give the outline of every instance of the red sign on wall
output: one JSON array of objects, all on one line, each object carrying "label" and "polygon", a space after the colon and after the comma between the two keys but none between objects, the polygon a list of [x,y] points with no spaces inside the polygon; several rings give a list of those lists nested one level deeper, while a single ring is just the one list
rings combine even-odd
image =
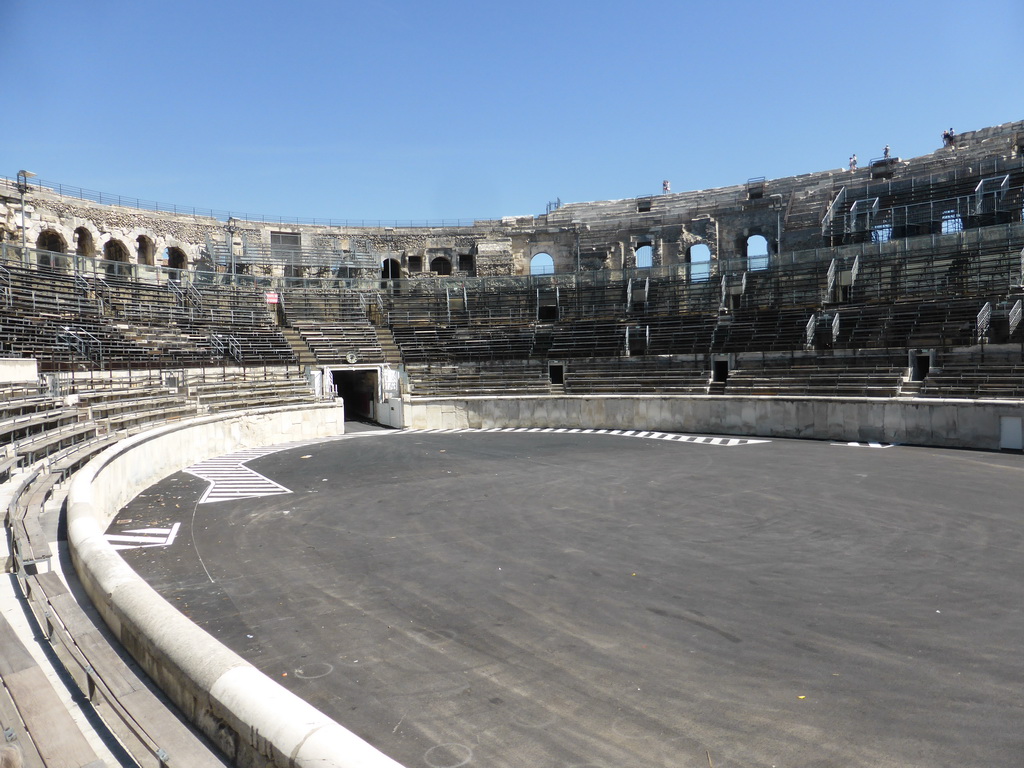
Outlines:
[{"label": "red sign on wall", "polygon": [[266,303],[271,304],[279,304],[279,297],[277,292],[265,292]]}]

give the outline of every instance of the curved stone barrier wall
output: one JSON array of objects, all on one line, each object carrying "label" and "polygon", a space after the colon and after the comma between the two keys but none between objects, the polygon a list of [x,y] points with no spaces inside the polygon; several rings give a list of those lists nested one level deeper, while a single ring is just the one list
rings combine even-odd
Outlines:
[{"label": "curved stone barrier wall", "polygon": [[[245,448],[343,434],[344,424],[341,406],[309,406],[206,417],[153,430],[122,442],[104,452],[75,476],[68,497],[68,534],[73,561],[90,596],[118,638],[183,711],[240,766],[318,766],[326,768],[401,768],[398,764],[275,683],[193,624],[149,587],[106,542],[102,534],[119,509],[144,488],[197,461]],[[742,398],[647,396],[569,397],[475,397],[420,399],[404,404],[407,426],[431,429],[517,427],[609,428],[852,441],[892,442],[998,450],[1001,418],[1024,418],[1024,406],[1021,402],[752,397]]]},{"label": "curved stone barrier wall", "polygon": [[132,570],[104,539],[104,531],[122,506],[148,486],[198,461],[246,448],[341,435],[344,431],[344,412],[339,404],[250,411],[200,418],[152,430],[114,445],[76,474],[68,495],[68,538],[74,565],[91,599],[117,637],[182,711],[238,765],[248,768],[311,766],[322,768],[398,768],[402,767],[272,680],[207,634],[163,599]]},{"label": "curved stone barrier wall", "polygon": [[523,427],[552,427],[642,430],[707,434],[893,443],[992,450],[1000,450],[1001,419],[1024,419],[1024,405],[1021,401],[864,398],[668,396],[660,395],[636,396],[598,396],[528,397],[474,397],[422,398],[404,404],[406,426],[416,429]]}]

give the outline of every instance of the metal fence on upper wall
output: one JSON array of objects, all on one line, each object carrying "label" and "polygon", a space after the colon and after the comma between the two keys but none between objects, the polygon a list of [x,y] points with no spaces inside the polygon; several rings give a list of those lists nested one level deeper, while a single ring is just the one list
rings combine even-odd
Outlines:
[{"label": "metal fence on upper wall", "polygon": [[[28,189],[45,189],[60,196],[89,201],[105,205],[129,207],[142,210],[216,219],[223,222],[233,219],[247,222],[273,224],[310,225],[332,227],[375,228],[449,228],[468,227],[491,220],[487,218],[473,219],[407,220],[317,218],[256,214],[227,210],[172,204],[86,189],[76,186],[32,178]],[[17,190],[17,180],[0,176],[0,182]]]}]

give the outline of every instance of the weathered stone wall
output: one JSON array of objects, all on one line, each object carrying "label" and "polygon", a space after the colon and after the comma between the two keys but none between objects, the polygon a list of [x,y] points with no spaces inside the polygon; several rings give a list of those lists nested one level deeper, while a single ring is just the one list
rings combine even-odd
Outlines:
[{"label": "weathered stone wall", "polygon": [[404,404],[405,426],[415,429],[443,429],[542,428],[549,427],[645,430],[688,433],[846,441],[881,442],[990,450],[1000,450],[1001,419],[1024,417],[1024,406],[1014,401],[916,400],[858,398],[756,397],[591,395],[579,396],[417,398]]},{"label": "weathered stone wall", "polygon": [[[347,227],[233,221],[235,258],[242,257],[243,243],[269,245],[271,231],[300,233],[302,247],[327,253],[356,252],[398,260],[404,277],[413,272],[429,272],[431,260],[441,257],[451,262],[451,272],[488,276],[529,275],[531,259],[539,253],[551,254],[556,272],[575,271],[578,259],[583,270],[612,269],[634,266],[637,246],[650,243],[654,265],[688,263],[692,246],[705,243],[711,251],[713,273],[716,261],[745,257],[747,238],[759,234],[767,240],[770,254],[822,247],[821,221],[829,205],[843,187],[867,188],[873,180],[870,166],[855,170],[837,169],[743,185],[638,198],[569,204],[543,215],[477,222],[474,226],[433,228]],[[179,248],[194,267],[208,243],[226,243],[229,223],[207,216],[150,211],[93,203],[32,186],[27,197],[26,239],[33,247],[42,233],[49,232],[71,253],[77,250],[76,228],[90,233],[97,256],[112,239],[123,244],[132,262],[140,261],[139,237],[145,238],[152,247],[157,264],[166,264],[165,249]],[[981,172],[995,162],[1016,160],[1024,149],[1024,120],[957,135],[953,144],[912,160],[892,160],[893,182]],[[0,237],[16,241],[21,238],[21,208],[17,188],[11,181],[0,182]]]}]

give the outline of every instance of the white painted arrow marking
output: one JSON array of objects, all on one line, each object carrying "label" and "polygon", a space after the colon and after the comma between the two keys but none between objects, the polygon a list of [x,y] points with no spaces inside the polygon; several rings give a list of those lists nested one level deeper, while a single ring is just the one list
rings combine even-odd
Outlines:
[{"label": "white painted arrow marking", "polygon": [[176,522],[169,528],[151,528],[129,529],[120,534],[106,534],[105,539],[117,550],[154,547],[166,547],[173,544],[181,524]]}]

